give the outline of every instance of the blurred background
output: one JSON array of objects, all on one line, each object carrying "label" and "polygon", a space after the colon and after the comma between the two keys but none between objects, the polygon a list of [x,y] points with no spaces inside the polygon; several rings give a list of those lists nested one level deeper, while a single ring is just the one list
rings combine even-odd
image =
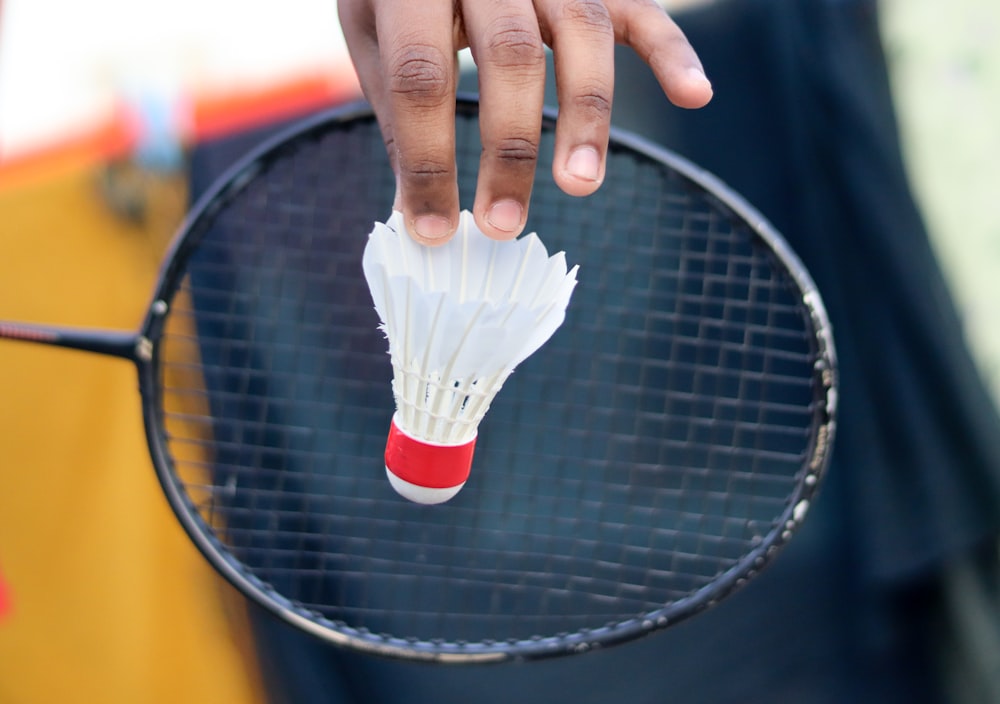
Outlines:
[{"label": "blurred background", "polygon": [[995,397],[1000,396],[1000,275],[1000,207],[996,207],[1000,180],[1000,5],[986,0],[957,0],[946,7],[929,0],[883,0],[883,34],[891,70],[903,145],[911,179],[936,248],[964,316],[969,337]]},{"label": "blurred background", "polygon": [[[133,329],[144,311],[163,249],[188,208],[187,155],[193,146],[312,112],[360,95],[337,24],[335,0],[287,0],[275,6],[228,0],[174,0],[170,3],[127,0],[0,0],[0,319]],[[219,584],[168,514],[147,459],[133,369],[117,361],[5,343],[0,348],[0,573],[11,586],[13,608],[0,623],[0,702],[32,702],[102,701],[258,701],[260,694],[238,599]],[[1000,398],[1000,212],[1000,4],[990,0],[882,0],[882,27],[907,169],[935,248],[963,317],[967,338],[994,398]]]},{"label": "blurred background", "polygon": [[[60,0],[4,0],[0,13],[0,186],[5,194],[35,178],[48,178],[69,168],[93,166],[136,150],[153,166],[169,167],[180,155],[171,151],[171,142],[186,143],[307,111],[354,94],[355,88],[333,0],[287,0],[280,13],[256,9],[234,0],[137,3],[124,0],[92,0],[81,4]],[[993,207],[1000,174],[1000,6],[988,0],[954,0],[945,11],[933,0],[882,0],[882,25],[909,172],[932,236],[967,321],[968,334],[993,391],[1000,394],[1000,326],[990,324],[1000,317],[1000,294],[995,274],[1000,263],[1000,208]],[[670,7],[698,4],[697,0],[672,0]]]}]

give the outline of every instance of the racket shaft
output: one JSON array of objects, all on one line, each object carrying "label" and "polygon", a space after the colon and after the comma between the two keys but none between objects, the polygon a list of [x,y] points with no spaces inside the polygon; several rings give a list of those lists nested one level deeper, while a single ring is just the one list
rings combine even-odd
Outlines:
[{"label": "racket shaft", "polygon": [[114,331],[0,322],[0,339],[29,342],[119,357],[135,361],[139,355],[142,346],[140,336],[132,332]]}]

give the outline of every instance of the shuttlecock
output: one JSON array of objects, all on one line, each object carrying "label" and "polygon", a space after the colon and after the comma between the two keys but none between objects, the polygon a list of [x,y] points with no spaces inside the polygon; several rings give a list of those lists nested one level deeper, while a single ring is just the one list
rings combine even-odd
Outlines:
[{"label": "shuttlecock", "polygon": [[457,234],[443,246],[429,247],[415,242],[406,231],[401,213],[394,212],[386,224],[376,223],[365,249],[362,266],[387,340],[393,372],[392,388],[396,406],[384,454],[388,480],[399,494],[417,503],[432,504],[448,501],[463,487],[469,475],[478,428],[494,397],[515,367],[545,343],[562,323],[576,280],[577,266],[568,272],[564,253],[550,256],[535,233],[513,241],[490,240],[476,227],[472,214],[463,210]]}]

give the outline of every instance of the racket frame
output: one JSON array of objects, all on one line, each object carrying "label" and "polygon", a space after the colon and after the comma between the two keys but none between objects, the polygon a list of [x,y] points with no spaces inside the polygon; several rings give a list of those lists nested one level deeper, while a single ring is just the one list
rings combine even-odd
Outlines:
[{"label": "racket frame", "polygon": [[[411,640],[383,635],[331,621],[292,602],[247,571],[213,533],[179,483],[167,443],[162,391],[158,381],[161,341],[173,297],[179,289],[188,256],[197,248],[204,226],[259,174],[265,162],[291,141],[329,129],[330,123],[375,118],[370,107],[362,101],[324,111],[278,132],[230,166],[196,202],[180,226],[164,258],[148,309],[138,333],[0,322],[0,339],[18,340],[130,359],[137,366],[146,437],[154,468],[167,501],[190,539],[213,567],[242,594],[278,618],[330,644],[382,656],[450,664],[496,663],[513,659],[529,660],[578,653],[635,639],[696,615],[737,590],[767,566],[803,522],[828,464],[836,427],[837,393],[837,364],[831,325],[817,287],[794,251],[764,216],[717,177],[675,153],[635,135],[612,127],[610,142],[662,164],[681,175],[747,224],[785,267],[800,291],[815,333],[810,341],[815,358],[817,432],[807,450],[803,475],[773,531],[729,569],[699,589],[643,616],[611,625],[554,636],[512,641],[466,643]],[[460,94],[455,105],[459,115],[472,116],[478,112],[478,100],[472,95]],[[556,111],[546,108],[543,117],[546,125],[554,127]]]}]

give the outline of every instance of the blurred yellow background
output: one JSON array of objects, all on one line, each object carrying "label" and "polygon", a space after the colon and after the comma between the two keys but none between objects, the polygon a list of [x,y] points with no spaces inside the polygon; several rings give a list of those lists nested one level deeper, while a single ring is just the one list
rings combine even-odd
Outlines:
[{"label": "blurred yellow background", "polygon": [[[0,474],[0,564],[13,594],[13,610],[0,625],[0,702],[256,702],[255,669],[241,635],[240,606],[186,538],[163,499],[146,451],[135,369],[125,361],[16,343],[0,344]],[[102,167],[95,164],[0,190],[0,308],[4,318],[136,330],[146,309],[163,248],[186,208],[186,192],[180,177],[144,177],[136,186],[147,204],[141,223],[121,217],[102,195]]]}]

